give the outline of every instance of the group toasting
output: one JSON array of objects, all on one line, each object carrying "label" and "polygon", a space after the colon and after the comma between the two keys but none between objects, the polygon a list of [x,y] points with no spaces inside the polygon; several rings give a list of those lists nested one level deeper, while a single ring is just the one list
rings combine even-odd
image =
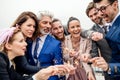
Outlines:
[{"label": "group toasting", "polygon": [[[86,9],[86,14],[88,17],[94,24],[91,28],[87,30],[83,29],[79,18],[73,16],[76,16],[74,15],[70,16],[67,22],[66,26],[63,25],[61,20],[59,18],[55,18],[51,12],[47,11],[39,11],[37,15],[35,14],[31,11],[25,11],[20,14],[9,28],[0,31],[0,80],[97,80],[95,73],[96,75],[96,73],[93,68],[95,67],[100,68],[104,71],[102,73],[104,76],[104,80],[119,80],[120,76],[120,21],[120,16],[118,4],[118,0],[92,0],[94,1],[89,3]],[[87,25],[87,20],[86,23]]]}]

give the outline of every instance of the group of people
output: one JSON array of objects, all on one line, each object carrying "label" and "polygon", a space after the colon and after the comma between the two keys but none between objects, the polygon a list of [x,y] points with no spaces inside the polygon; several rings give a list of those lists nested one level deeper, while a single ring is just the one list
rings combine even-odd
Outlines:
[{"label": "group of people", "polygon": [[[79,18],[74,17],[70,17],[67,23],[67,27],[66,28],[69,34],[65,36],[65,31],[63,26],[60,20],[56,18],[53,18],[53,16],[50,12],[46,11],[40,11],[37,16],[32,12],[28,11],[21,13],[10,28],[1,32],[0,33],[0,69],[0,80],[55,80],[96,80],[93,69],[92,68],[88,63],[92,63],[92,65],[103,69],[105,78],[105,80],[119,80],[120,75],[120,71],[119,54],[120,50],[119,43],[119,32],[120,34],[119,25],[119,15],[118,0],[93,0],[93,2],[90,2],[87,7],[86,12],[87,16],[95,23],[91,29],[87,30],[82,29]],[[109,24],[111,26],[108,26],[108,22]]]}]

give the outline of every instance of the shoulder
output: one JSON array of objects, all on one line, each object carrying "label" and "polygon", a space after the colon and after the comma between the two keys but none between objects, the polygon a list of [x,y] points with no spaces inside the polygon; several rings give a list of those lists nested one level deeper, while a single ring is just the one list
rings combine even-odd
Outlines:
[{"label": "shoulder", "polygon": [[0,67],[2,68],[3,66],[3,68],[9,64],[9,61],[7,57],[4,53],[0,52]]},{"label": "shoulder", "polygon": [[61,42],[50,35],[46,36],[49,38],[51,42],[57,43],[61,43]]},{"label": "shoulder", "polygon": [[91,39],[81,37],[81,41],[84,42],[91,43],[92,42]]}]

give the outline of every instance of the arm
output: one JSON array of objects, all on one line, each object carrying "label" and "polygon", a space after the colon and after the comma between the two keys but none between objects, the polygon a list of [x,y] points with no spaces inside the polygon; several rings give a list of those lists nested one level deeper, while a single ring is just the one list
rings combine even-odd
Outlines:
[{"label": "arm", "polygon": [[16,65],[16,70],[18,73],[27,74],[33,74],[37,72],[42,68],[39,67],[30,65],[27,61],[26,57],[24,56],[19,56],[15,58],[14,61]]},{"label": "arm", "polygon": [[57,64],[63,64],[63,60],[62,53],[61,43],[59,43],[56,47],[54,54],[54,62],[55,66]]},{"label": "arm", "polygon": [[81,32],[81,36],[84,38],[91,38],[91,36],[94,31],[91,29],[89,30],[82,30]]},{"label": "arm", "polygon": [[[4,57],[3,59],[1,55],[0,58],[0,80],[10,80],[10,78],[9,74],[7,70],[8,65],[9,66],[5,60],[4,61]],[[1,53],[0,52],[0,54],[1,54]]]},{"label": "arm", "polygon": [[92,40],[92,49],[90,51],[91,58],[99,56],[98,51],[98,47],[95,41]]},{"label": "arm", "polygon": [[92,59],[91,58],[91,63],[92,61],[94,66],[104,69],[102,70],[106,72],[111,76],[120,76],[120,63],[109,63],[109,64],[105,61],[103,57],[96,57]]}]

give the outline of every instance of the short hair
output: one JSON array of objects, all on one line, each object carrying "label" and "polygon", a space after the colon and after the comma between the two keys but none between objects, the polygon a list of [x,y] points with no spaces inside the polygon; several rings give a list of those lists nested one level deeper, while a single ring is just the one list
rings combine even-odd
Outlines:
[{"label": "short hair", "polygon": [[[112,4],[114,2],[119,0],[107,0],[108,2]],[[94,3],[98,3],[104,0],[93,0]]]},{"label": "short hair", "polygon": [[88,16],[90,10],[94,8],[96,8],[96,6],[94,2],[90,2],[87,7],[86,12],[86,14],[89,18],[89,14]]},{"label": "short hair", "polygon": [[60,19],[55,18],[54,18],[52,22],[53,23],[61,20],[58,20]]},{"label": "short hair", "polygon": [[53,18],[53,14],[51,12],[47,11],[39,11],[37,15],[38,20],[41,20],[42,16],[47,16],[51,18],[52,20]]}]

